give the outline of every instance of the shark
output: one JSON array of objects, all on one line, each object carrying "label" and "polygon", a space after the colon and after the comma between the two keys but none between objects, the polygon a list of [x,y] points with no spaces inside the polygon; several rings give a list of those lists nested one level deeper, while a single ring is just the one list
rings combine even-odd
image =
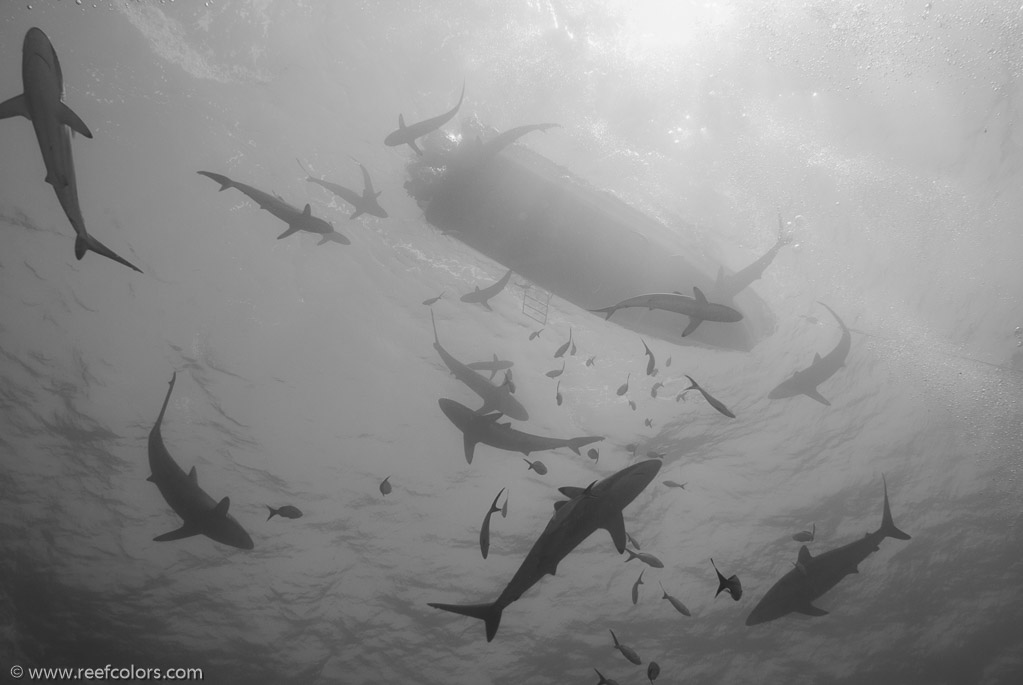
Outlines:
[{"label": "shark", "polygon": [[398,129],[387,135],[384,141],[385,145],[392,147],[408,144],[417,155],[423,155],[422,151],[416,144],[416,139],[438,129],[452,119],[458,111],[464,99],[465,83],[463,82],[461,93],[458,103],[449,111],[439,115],[410,125],[406,125],[402,114],[399,114]]},{"label": "shark", "polygon": [[528,411],[513,395],[508,385],[496,386],[467,365],[458,360],[445,350],[439,341],[434,316],[431,309],[431,319],[435,340],[433,346],[451,373],[460,381],[466,385],[483,399],[483,404],[476,412],[480,414],[484,414],[494,411],[498,411],[516,420],[524,421],[529,419]]},{"label": "shark", "polygon": [[186,474],[169,453],[162,439],[161,426],[175,383],[176,371],[172,376],[162,407],[149,435],[148,446],[148,457],[151,474],[146,480],[155,484],[166,501],[183,520],[183,525],[177,529],[153,538],[158,542],[177,540],[202,534],[220,543],[242,549],[251,550],[254,546],[252,539],[235,518],[228,513],[230,498],[225,496],[219,502],[215,500],[200,487],[195,466]]},{"label": "shark", "polygon": [[520,597],[547,574],[554,575],[560,562],[595,531],[602,528],[608,531],[619,554],[624,551],[626,542],[623,511],[649,484],[659,471],[661,464],[658,460],[648,460],[631,465],[585,488],[567,487],[558,489],[568,500],[555,503],[555,511],[552,517],[505,588],[493,603],[466,605],[428,603],[434,608],[483,620],[488,643],[492,641],[497,633],[504,609]]},{"label": "shark", "polygon": [[817,607],[812,603],[826,593],[848,575],[859,572],[859,566],[869,555],[878,550],[882,540],[888,537],[907,541],[912,537],[896,527],[892,518],[885,479],[882,475],[884,493],[882,521],[878,530],[866,533],[862,538],[813,557],[805,544],[800,548],[795,566],[771,587],[749,615],[744,624],[751,626],[771,621],[793,612],[813,616],[822,616],[829,613]]},{"label": "shark", "polygon": [[690,298],[679,293],[650,293],[629,298],[609,307],[588,311],[605,314],[605,320],[609,320],[617,310],[627,308],[645,308],[649,310],[658,309],[688,316],[690,320],[681,335],[685,337],[694,332],[703,321],[730,322],[742,321],[743,315],[736,310],[723,304],[709,302],[700,288],[693,286],[694,297]]},{"label": "shark", "polygon": [[510,423],[498,423],[502,413],[479,414],[451,399],[443,398],[437,400],[442,411],[449,419],[464,435],[464,452],[467,463],[472,463],[475,447],[479,442],[499,449],[521,453],[527,456],[533,452],[557,449],[563,447],[567,447],[580,456],[580,448],[592,443],[604,440],[604,436],[587,436],[565,439],[534,435],[513,429]]},{"label": "shark", "polygon": [[788,398],[803,394],[826,406],[830,406],[830,402],[818,392],[817,386],[828,379],[843,367],[851,347],[851,333],[844,323],[830,307],[820,302],[829,311],[838,323],[842,330],[841,338],[836,346],[822,358],[819,353],[815,354],[812,364],[805,369],[795,372],[791,377],[772,389],[768,395],[768,399],[779,399]]},{"label": "shark", "polygon": [[543,123],[519,126],[509,129],[484,142],[478,135],[472,143],[465,143],[459,147],[457,154],[448,161],[449,172],[464,174],[476,169],[492,160],[502,150],[530,132],[537,131],[545,132],[552,128],[559,128],[561,124],[553,123]]},{"label": "shark", "polygon": [[29,29],[24,38],[22,67],[23,93],[0,103],[0,119],[23,116],[32,122],[46,170],[45,181],[52,186],[59,202],[76,234],[74,249],[76,259],[80,261],[89,250],[141,273],[141,269],[111,250],[87,231],[78,198],[76,176],[71,146],[71,131],[91,139],[93,135],[80,117],[63,102],[64,87],[61,67],[53,45],[42,30],[34,27]]},{"label": "shark", "polygon": [[379,204],[377,199],[382,191],[375,191],[368,171],[365,166],[359,163],[363,175],[364,187],[361,195],[355,191],[335,183],[309,176],[306,180],[330,191],[353,206],[353,212],[349,218],[354,219],[363,214],[367,214],[381,218],[388,218],[388,214]]},{"label": "shark", "polygon": [[224,175],[206,171],[196,172],[211,179],[220,184],[220,192],[229,188],[235,188],[256,202],[260,209],[265,210],[288,225],[288,229],[278,236],[278,240],[285,238],[299,231],[305,231],[321,235],[320,245],[330,241],[345,245],[351,244],[350,240],[342,234],[337,232],[330,223],[311,214],[311,206],[307,203],[302,210],[289,204],[279,197],[240,182],[235,181]]},{"label": "shark", "polygon": [[477,303],[481,304],[489,310],[492,310],[489,304],[489,299],[495,296],[504,289],[511,277],[513,272],[509,269],[505,275],[498,281],[491,285],[481,289],[477,284],[474,291],[461,296],[460,301],[468,303]]},{"label": "shark", "polygon": [[782,218],[780,213],[778,217],[779,227],[779,234],[776,243],[763,255],[750,264],[739,271],[732,274],[726,274],[724,267],[719,267],[715,286],[713,292],[715,298],[728,302],[762,276],[767,267],[771,264],[781,248],[792,242],[792,236],[785,232]]}]

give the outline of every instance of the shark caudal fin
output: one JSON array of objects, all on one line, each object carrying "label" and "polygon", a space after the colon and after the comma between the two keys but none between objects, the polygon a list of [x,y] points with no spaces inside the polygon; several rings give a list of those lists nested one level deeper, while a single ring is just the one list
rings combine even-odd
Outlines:
[{"label": "shark caudal fin", "polygon": [[483,620],[485,624],[486,636],[488,642],[492,641],[499,627],[503,609],[495,603],[472,605],[460,605],[433,603],[428,603],[428,606],[458,614]]},{"label": "shark caudal fin", "polygon": [[328,242],[334,242],[343,245],[350,245],[351,241],[344,235],[335,231],[334,233],[325,234],[318,243],[318,245],[322,245]]},{"label": "shark caudal fin", "polygon": [[609,320],[611,316],[619,308],[616,306],[607,307],[601,309],[587,310],[593,313],[604,314],[605,316],[605,320]]},{"label": "shark caudal fin", "polygon": [[912,537],[898,528],[894,524],[890,509],[885,478],[882,476],[884,487],[884,503],[882,524],[878,532],[882,533],[886,537],[904,540],[908,540]]},{"label": "shark caudal fin", "polygon": [[197,173],[211,179],[220,184],[220,191],[226,190],[234,185],[234,182],[229,178],[223,175],[200,170]]},{"label": "shark caudal fin", "polygon": [[570,439],[568,440],[567,445],[576,455],[581,455],[580,448],[591,443],[604,440],[604,436],[586,436]]},{"label": "shark caudal fin", "polygon": [[80,234],[76,237],[75,244],[75,255],[77,260],[81,260],[87,251],[91,251],[128,267],[139,273],[143,273],[140,269],[114,252],[94,237],[88,234]]}]

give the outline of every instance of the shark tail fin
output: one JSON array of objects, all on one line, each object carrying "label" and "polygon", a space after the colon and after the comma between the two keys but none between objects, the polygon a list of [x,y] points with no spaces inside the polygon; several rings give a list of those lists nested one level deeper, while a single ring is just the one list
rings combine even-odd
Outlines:
[{"label": "shark tail fin", "polygon": [[891,513],[887,492],[886,482],[883,475],[884,491],[884,499],[883,518],[881,526],[879,530],[884,536],[904,540],[908,540],[912,537],[895,526]]},{"label": "shark tail fin", "polygon": [[336,232],[325,234],[323,236],[317,245],[322,245],[328,242],[334,242],[343,245],[350,245],[351,241],[344,235],[335,231]]},{"label": "shark tail fin", "polygon": [[139,273],[143,273],[139,268],[114,252],[94,237],[86,233],[77,235],[75,242],[75,255],[77,260],[81,260],[84,256],[86,252],[91,251],[128,267]]},{"label": "shark tail fin", "polygon": [[198,171],[197,173],[211,179],[220,184],[220,191],[222,191],[232,187],[234,182],[229,178],[223,175],[205,171]]},{"label": "shark tail fin", "polygon": [[604,436],[586,436],[582,437],[574,438],[568,440],[567,446],[577,455],[581,455],[580,448],[591,443],[603,440]]},{"label": "shark tail fin", "polygon": [[487,641],[492,641],[498,629],[503,611],[502,607],[498,606],[496,602],[488,604],[463,605],[428,603],[431,607],[483,620],[485,624]]},{"label": "shark tail fin", "polygon": [[588,310],[593,313],[604,314],[605,316],[605,320],[609,320],[615,311],[617,311],[617,306],[605,307],[607,308]]}]

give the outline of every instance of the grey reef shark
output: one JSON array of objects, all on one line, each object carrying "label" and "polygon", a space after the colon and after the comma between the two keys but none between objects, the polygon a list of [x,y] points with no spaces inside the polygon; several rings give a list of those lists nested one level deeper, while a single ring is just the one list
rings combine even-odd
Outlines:
[{"label": "grey reef shark", "polygon": [[322,186],[353,206],[353,212],[349,218],[354,219],[363,214],[367,214],[381,218],[388,218],[388,214],[379,204],[377,199],[382,191],[375,191],[368,171],[362,163],[357,162],[362,170],[364,187],[361,195],[355,191],[335,183],[309,176],[306,181]]},{"label": "grey reef shark", "polygon": [[564,487],[558,490],[569,499],[555,503],[555,512],[508,584],[495,601],[487,604],[464,605],[429,603],[431,607],[483,620],[488,643],[496,635],[504,609],[519,598],[547,574],[554,575],[560,562],[595,531],[602,528],[608,530],[619,554],[625,550],[626,540],[623,511],[651,482],[662,466],[658,460],[648,460],[631,465],[586,488]]},{"label": "grey reef shark", "polygon": [[503,290],[512,276],[513,272],[509,269],[505,275],[498,281],[482,289],[477,285],[474,291],[461,296],[460,301],[468,303],[477,303],[481,304],[489,310],[492,310],[488,301]]},{"label": "grey reef shark", "polygon": [[407,144],[419,155],[423,154],[421,149],[416,144],[416,139],[438,129],[452,119],[458,111],[464,99],[465,83],[463,82],[460,98],[454,108],[449,111],[432,118],[409,125],[405,124],[403,114],[399,114],[399,128],[387,135],[384,141],[385,145],[393,147]]},{"label": "grey reef shark", "polygon": [[500,423],[501,413],[480,414],[451,399],[442,398],[437,401],[442,411],[463,434],[464,450],[466,461],[471,464],[474,455],[475,445],[481,443],[503,450],[521,453],[528,456],[531,452],[550,450],[567,447],[580,456],[580,448],[592,443],[604,440],[604,436],[585,436],[567,439],[539,436],[512,429],[510,422]]},{"label": "grey reef shark", "polygon": [[435,337],[434,347],[449,370],[457,379],[466,385],[483,399],[483,404],[476,412],[481,414],[497,411],[514,419],[523,421],[528,420],[529,416],[527,410],[512,394],[511,387],[506,385],[496,386],[479,373],[458,360],[445,350],[439,341],[434,316],[431,309],[431,320]]},{"label": "grey reef shark", "polygon": [[823,303],[819,303],[833,315],[842,330],[842,335],[836,347],[826,354],[823,358],[817,352],[811,365],[805,369],[795,372],[791,377],[772,389],[768,395],[768,399],[780,399],[793,397],[802,394],[807,396],[826,406],[830,406],[830,402],[818,392],[817,386],[827,380],[843,367],[851,347],[851,333],[844,323],[832,309]]},{"label": "grey reef shark", "polygon": [[719,267],[715,286],[713,292],[714,298],[727,302],[731,302],[735,296],[748,287],[755,281],[761,278],[765,270],[773,261],[782,247],[792,242],[792,236],[785,232],[781,215],[778,215],[779,233],[777,241],[767,252],[752,263],[739,271],[728,275],[723,267]]},{"label": "grey reef shark", "polygon": [[278,240],[285,238],[299,231],[304,231],[322,235],[319,246],[329,241],[345,245],[351,244],[348,238],[335,230],[330,223],[311,214],[311,206],[307,203],[302,211],[277,196],[265,192],[246,184],[235,181],[226,176],[206,171],[196,172],[211,179],[220,184],[220,192],[229,188],[235,188],[257,203],[260,209],[265,210],[288,225],[288,229],[278,236]]},{"label": "grey reef shark", "polygon": [[813,616],[822,616],[829,613],[815,606],[813,602],[826,593],[848,575],[859,572],[858,565],[878,549],[882,540],[889,537],[902,540],[910,540],[910,536],[896,527],[892,519],[885,481],[883,477],[884,497],[882,522],[879,529],[841,547],[813,556],[805,545],[801,546],[795,567],[772,586],[749,615],[745,623],[751,626],[771,621],[793,612]]},{"label": "grey reef shark", "polygon": [[683,338],[694,332],[703,321],[728,322],[737,322],[742,320],[742,314],[734,309],[725,305],[709,302],[699,287],[693,287],[694,297],[690,298],[679,293],[657,293],[645,294],[629,298],[609,307],[589,311],[604,314],[607,321],[617,310],[628,308],[645,308],[649,310],[657,309],[689,316],[690,322],[681,334]]},{"label": "grey reef shark", "polygon": [[62,101],[64,89],[61,67],[54,48],[44,32],[34,26],[26,33],[23,44],[23,59],[22,63],[23,93],[0,103],[0,119],[23,116],[32,122],[46,169],[45,181],[53,187],[59,202],[76,234],[74,250],[76,259],[81,260],[87,251],[92,251],[141,273],[140,269],[114,252],[88,233],[82,215],[77,192],[76,176],[71,147],[71,132],[76,132],[88,138],[94,137],[81,118]]},{"label": "grey reef shark", "polygon": [[458,174],[464,174],[476,169],[492,160],[504,149],[528,133],[535,131],[545,132],[552,128],[560,128],[560,124],[552,123],[543,123],[515,127],[501,133],[485,142],[478,136],[470,143],[464,143],[458,147],[457,153],[448,160],[447,164],[449,171]]},{"label": "grey reef shark", "polygon": [[183,520],[183,525],[177,529],[153,538],[159,542],[177,540],[201,534],[223,544],[246,550],[253,549],[254,545],[251,538],[234,517],[227,513],[231,502],[226,496],[217,502],[199,486],[197,472],[194,466],[187,475],[174,460],[165,447],[161,433],[161,425],[175,382],[176,372],[170,380],[169,387],[157,419],[149,434],[148,455],[151,474],[146,480],[155,484],[166,501]]}]

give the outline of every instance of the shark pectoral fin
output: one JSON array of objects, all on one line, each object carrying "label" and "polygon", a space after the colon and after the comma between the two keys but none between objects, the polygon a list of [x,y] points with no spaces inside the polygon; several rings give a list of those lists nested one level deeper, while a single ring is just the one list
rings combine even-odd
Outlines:
[{"label": "shark pectoral fin", "polygon": [[408,143],[408,144],[417,154],[417,155],[421,156],[424,154],[416,144],[414,140]]},{"label": "shark pectoral fin", "polygon": [[826,406],[830,406],[832,404],[825,398],[814,388],[809,390],[804,391],[803,395],[804,394],[818,402]]},{"label": "shark pectoral fin", "polygon": [[311,216],[311,204],[307,203],[304,208],[303,212],[303,216]]},{"label": "shark pectoral fin", "polygon": [[17,116],[22,116],[30,120],[31,118],[27,108],[26,102],[23,93],[7,100],[0,104],[0,119],[10,118]]},{"label": "shark pectoral fin", "polygon": [[217,517],[223,517],[227,516],[228,511],[230,504],[230,498],[226,496],[220,500],[211,512],[210,516]]},{"label": "shark pectoral fin", "polygon": [[806,604],[794,609],[795,612],[810,616],[823,616],[828,614],[828,612],[817,607],[808,602]]},{"label": "shark pectoral fin", "polygon": [[363,209],[359,208],[350,215],[349,219],[352,220],[360,216],[364,213]]},{"label": "shark pectoral fin", "polygon": [[626,533],[624,523],[624,519],[620,511],[611,515],[611,517],[602,527],[606,528],[610,534],[613,542],[619,554],[624,553],[626,546]]},{"label": "shark pectoral fin", "polygon": [[191,537],[201,533],[199,527],[193,524],[186,523],[178,529],[158,536],[152,539],[158,542],[172,541]]},{"label": "shark pectoral fin", "polygon": [[400,113],[399,116],[398,122],[399,130],[407,128],[404,121],[403,114]]},{"label": "shark pectoral fin", "polygon": [[301,229],[297,226],[293,225],[289,225],[288,229],[278,236],[276,240],[280,240],[289,236],[295,233]]},{"label": "shark pectoral fin", "polygon": [[808,549],[806,545],[802,545],[798,553],[797,563],[805,566],[807,564],[812,560],[812,556]]},{"label": "shark pectoral fin", "polygon": [[556,512],[563,506],[568,503],[568,501],[562,500],[554,503],[553,507]]},{"label": "shark pectoral fin", "polygon": [[194,465],[188,473],[188,478],[193,484],[198,485],[197,476],[197,471]]},{"label": "shark pectoral fin", "polygon": [[694,286],[693,290],[695,299],[698,303],[705,304],[709,302],[704,294],[698,287]]},{"label": "shark pectoral fin", "polygon": [[576,497],[582,494],[586,490],[583,488],[572,486],[564,486],[557,489],[562,494],[567,497],[572,498]]},{"label": "shark pectoral fin", "polygon": [[59,112],[59,118],[61,123],[67,125],[74,131],[90,139],[94,137],[88,128],[78,115],[65,104],[61,102]]},{"label": "shark pectoral fin", "polygon": [[695,331],[702,321],[702,319],[691,317],[689,323],[680,336],[685,337]]},{"label": "shark pectoral fin", "polygon": [[465,458],[467,463],[471,464],[473,459],[475,445],[478,443],[467,434],[466,434],[463,441]]}]

